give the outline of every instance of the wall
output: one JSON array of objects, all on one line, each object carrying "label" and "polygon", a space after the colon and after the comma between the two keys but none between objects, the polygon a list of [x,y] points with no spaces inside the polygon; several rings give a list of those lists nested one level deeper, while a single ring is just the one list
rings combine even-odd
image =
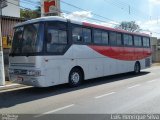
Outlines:
[{"label": "wall", "polygon": [[2,9],[2,15],[5,16],[16,17],[20,17],[20,13],[19,0],[6,0],[8,1],[7,5],[8,3],[8,6]]},{"label": "wall", "polygon": [[160,41],[160,40],[159,40],[155,37],[151,37],[152,53],[152,61],[153,63],[158,62],[160,62],[160,48],[159,50],[160,46],[159,47],[160,43],[159,45]]},{"label": "wall", "polygon": [[14,31],[14,29],[13,29],[15,25],[19,23],[24,21],[25,20],[21,18],[11,17],[3,16],[2,19],[2,36],[3,48],[10,48],[11,46],[11,41],[13,37]]},{"label": "wall", "polygon": [[4,56],[5,72],[5,76],[7,81],[8,79],[8,65],[9,63],[8,58],[11,45],[14,32],[13,27],[17,24],[21,22],[25,21],[25,20],[21,18],[11,17],[3,16],[2,19],[2,34],[3,50]]},{"label": "wall", "polygon": [[152,58],[153,60],[152,61],[154,62],[152,63],[160,62],[160,50],[157,51],[156,50],[152,56]]}]

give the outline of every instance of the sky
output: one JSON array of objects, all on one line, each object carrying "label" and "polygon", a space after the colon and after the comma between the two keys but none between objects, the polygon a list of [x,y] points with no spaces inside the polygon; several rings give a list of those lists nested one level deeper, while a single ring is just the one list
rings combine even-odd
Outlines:
[{"label": "sky", "polygon": [[[113,27],[123,21],[136,21],[136,22],[144,32],[151,34],[152,36],[160,38],[160,0],[61,0],[61,8],[62,12],[65,11],[69,12],[69,14],[63,14],[65,17],[77,20],[85,21],[89,21],[93,23],[99,24],[111,27]],[[34,3],[35,3],[41,0],[21,0],[21,6],[28,8],[34,9],[35,8]],[[63,2],[66,2],[72,5],[74,5],[80,8],[82,8],[85,10],[78,9],[69,5],[68,5]],[[26,2],[24,1],[32,1],[32,5]],[[97,20],[92,20],[95,19]]]}]

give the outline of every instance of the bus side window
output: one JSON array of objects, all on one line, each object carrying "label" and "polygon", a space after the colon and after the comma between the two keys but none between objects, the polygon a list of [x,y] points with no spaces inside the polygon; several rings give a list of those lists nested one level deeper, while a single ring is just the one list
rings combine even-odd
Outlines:
[{"label": "bus side window", "polygon": [[48,32],[49,33],[51,34],[51,44],[59,43],[59,38],[58,40],[59,35],[58,30],[53,29],[49,29]]},{"label": "bus side window", "polygon": [[50,44],[52,40],[52,35],[53,34],[49,33],[47,35],[47,44]]},{"label": "bus side window", "polygon": [[83,42],[82,35],[82,28],[80,27],[73,27],[72,30],[72,40],[75,42]]},{"label": "bus side window", "polygon": [[141,47],[142,45],[142,41],[141,37],[137,36],[134,36],[134,45],[138,47]]},{"label": "bus side window", "polygon": [[94,43],[99,44],[103,43],[102,42],[102,32],[99,30],[94,30],[93,34],[94,32]]},{"label": "bus side window", "polygon": [[143,47],[150,47],[150,42],[149,38],[145,37],[143,37]]},{"label": "bus side window", "polygon": [[133,46],[133,37],[130,35],[126,34],[125,33],[123,37],[124,45],[125,46]]},{"label": "bus side window", "polygon": [[59,52],[63,52],[63,51],[67,45],[67,32],[64,30],[60,30],[50,27],[48,28],[47,39],[47,52],[54,52],[52,53]]},{"label": "bus side window", "polygon": [[102,43],[108,45],[109,43],[108,36],[109,38],[108,33],[109,32],[102,32]]},{"label": "bus side window", "polygon": [[129,46],[133,46],[133,37],[130,35],[128,35]]},{"label": "bus side window", "polygon": [[91,29],[85,28],[83,28],[83,39],[85,43],[91,43]]},{"label": "bus side window", "polygon": [[123,36],[123,40],[124,46],[128,46],[129,42],[128,39],[128,35],[124,34]]},{"label": "bus side window", "polygon": [[59,43],[63,44],[67,44],[67,32],[65,31],[59,30]]},{"label": "bus side window", "polygon": [[117,36],[116,32],[110,32],[109,35],[110,41],[110,45],[115,45],[113,46],[117,45]]},{"label": "bus side window", "polygon": [[121,46],[122,44],[122,34],[118,33],[117,34],[117,45]]}]

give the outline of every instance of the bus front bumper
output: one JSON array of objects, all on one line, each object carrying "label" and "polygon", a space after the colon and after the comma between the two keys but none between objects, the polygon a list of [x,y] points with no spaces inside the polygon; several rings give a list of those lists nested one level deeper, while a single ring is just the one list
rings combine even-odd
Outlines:
[{"label": "bus front bumper", "polygon": [[28,76],[16,75],[10,75],[10,81],[16,83],[26,85],[38,87],[46,87],[44,86],[43,85],[44,77],[42,76],[36,77],[32,76]]}]

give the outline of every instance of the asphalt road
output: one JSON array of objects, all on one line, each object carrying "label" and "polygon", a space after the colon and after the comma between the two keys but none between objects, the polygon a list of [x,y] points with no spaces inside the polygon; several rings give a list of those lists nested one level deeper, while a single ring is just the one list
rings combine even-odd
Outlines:
[{"label": "asphalt road", "polygon": [[160,113],[160,67],[156,66],[145,70],[139,75],[133,75],[133,73],[123,74],[100,78],[84,82],[80,87],[74,88],[70,88],[66,85],[62,85],[48,88],[34,88],[32,87],[23,89],[19,89],[10,91],[6,91],[0,92],[0,113],[19,114],[38,114],[34,117],[39,117],[44,116],[47,114],[91,114],[122,113]]}]

